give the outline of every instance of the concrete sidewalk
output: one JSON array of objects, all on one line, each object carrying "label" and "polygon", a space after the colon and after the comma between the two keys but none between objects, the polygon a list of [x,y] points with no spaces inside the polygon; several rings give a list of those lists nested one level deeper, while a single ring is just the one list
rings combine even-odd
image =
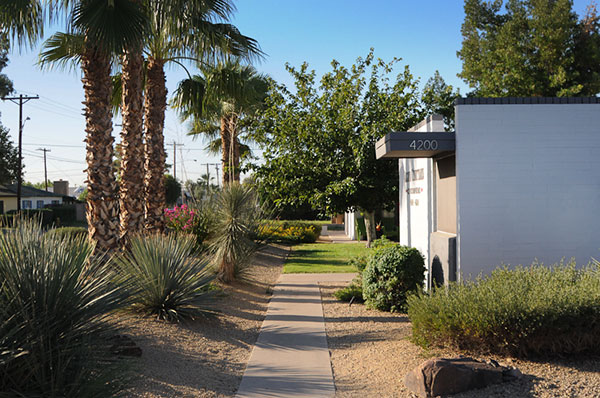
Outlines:
[{"label": "concrete sidewalk", "polygon": [[282,274],[276,286],[262,327],[237,393],[236,397],[241,398],[275,397],[306,398],[332,397],[335,391],[327,342],[319,287],[318,282],[350,282],[356,274],[351,274]]},{"label": "concrete sidewalk", "polygon": [[346,235],[344,230],[327,230],[327,226],[323,226],[319,240],[320,241],[336,243],[359,243],[356,241],[351,239]]}]

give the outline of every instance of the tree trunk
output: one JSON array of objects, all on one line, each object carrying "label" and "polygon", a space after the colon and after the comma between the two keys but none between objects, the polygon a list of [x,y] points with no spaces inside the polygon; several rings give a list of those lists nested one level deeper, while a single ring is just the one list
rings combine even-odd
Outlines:
[{"label": "tree trunk", "polygon": [[132,51],[126,53],[123,58],[122,73],[122,86],[123,90],[122,105],[122,112],[123,128],[121,134],[121,149],[122,153],[121,170],[121,179],[119,188],[120,210],[120,237],[123,243],[127,240],[127,236],[142,231],[144,219],[144,158],[143,135],[143,58],[140,51]]},{"label": "tree trunk", "polygon": [[116,184],[112,166],[113,148],[111,105],[110,101],[112,86],[110,77],[111,67],[109,58],[90,43],[87,43],[81,61],[83,76],[82,80],[85,94],[84,106],[85,106],[86,131],[87,191],[88,189],[86,213],[89,237],[97,242],[97,250],[104,251],[110,251],[118,247],[118,210]]},{"label": "tree trunk", "polygon": [[222,156],[221,160],[223,171],[223,186],[232,182],[240,182],[240,146],[237,134],[237,116],[231,114],[221,118],[221,134]]},{"label": "tree trunk", "polygon": [[220,123],[221,121],[220,130],[221,137],[222,155],[221,160],[223,173],[222,178],[223,187],[227,186],[231,182],[230,175],[229,154],[231,150],[230,146],[231,140],[229,129],[229,123],[226,117],[222,117]]},{"label": "tree trunk", "polygon": [[375,216],[373,211],[369,212],[367,211],[363,211],[365,227],[366,231],[367,239],[366,247],[370,248],[373,240],[376,235],[375,222]]},{"label": "tree trunk", "polygon": [[145,116],[145,170],[144,181],[145,215],[146,229],[151,232],[164,230],[164,210],[166,205],[164,180],[165,162],[164,138],[163,134],[167,92],[163,62],[149,57],[146,81]]},{"label": "tree trunk", "polygon": [[240,182],[240,145],[237,133],[238,131],[237,124],[238,120],[236,115],[232,115],[230,119],[230,135],[231,145],[234,147],[230,149],[230,151],[232,158],[229,163],[233,166],[233,181]]}]

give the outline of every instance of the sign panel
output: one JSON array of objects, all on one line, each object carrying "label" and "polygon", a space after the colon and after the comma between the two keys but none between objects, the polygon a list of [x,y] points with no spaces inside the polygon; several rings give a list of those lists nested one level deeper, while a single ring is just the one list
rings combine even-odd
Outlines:
[{"label": "sign panel", "polygon": [[376,142],[376,155],[377,159],[386,158],[419,158],[434,157],[446,153],[455,151],[455,134],[451,132],[436,132],[432,133],[416,132],[396,132],[388,134]]}]

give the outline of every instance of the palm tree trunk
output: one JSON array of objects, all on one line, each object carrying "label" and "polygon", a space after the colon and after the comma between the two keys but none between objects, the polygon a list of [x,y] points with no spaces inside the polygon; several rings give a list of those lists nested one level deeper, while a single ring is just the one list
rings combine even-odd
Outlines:
[{"label": "palm tree trunk", "polygon": [[238,136],[237,132],[238,132],[237,124],[238,120],[236,115],[232,115],[230,118],[230,127],[229,129],[231,137],[230,137],[232,148],[230,148],[230,154],[231,158],[229,162],[233,169],[233,181],[240,182],[240,145]]},{"label": "palm tree trunk", "polygon": [[87,209],[86,213],[89,237],[97,242],[97,249],[104,251],[110,251],[118,247],[118,211],[115,178],[112,167],[113,148],[111,104],[110,99],[112,88],[110,76],[111,68],[109,58],[90,43],[87,43],[81,61],[83,76],[82,80],[85,94],[84,104],[85,108],[86,129],[87,191]]},{"label": "palm tree trunk", "polygon": [[231,140],[229,128],[229,124],[228,120],[225,116],[221,118],[221,124],[220,131],[221,135],[222,155],[221,161],[222,163],[223,176],[222,177],[223,187],[227,186],[231,181],[229,155],[231,150]]},{"label": "palm tree trunk", "polygon": [[144,195],[145,199],[145,214],[146,230],[151,231],[162,231],[164,227],[164,210],[166,205],[164,180],[165,162],[164,138],[163,133],[167,93],[164,69],[164,62],[149,57],[148,62],[146,81],[145,114],[145,143],[144,147],[145,153]]},{"label": "palm tree trunk", "polygon": [[142,86],[143,64],[143,58],[140,51],[131,51],[124,54],[122,68],[122,85],[123,89],[122,108],[123,129],[121,133],[121,148],[122,152],[121,171],[121,179],[119,188],[120,210],[120,237],[123,242],[127,241],[127,236],[141,231],[144,220],[144,180],[143,113],[143,90]]}]

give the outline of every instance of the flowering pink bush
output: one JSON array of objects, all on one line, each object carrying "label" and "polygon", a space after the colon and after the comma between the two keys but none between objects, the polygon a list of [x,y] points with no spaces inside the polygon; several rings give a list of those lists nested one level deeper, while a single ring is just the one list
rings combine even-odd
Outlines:
[{"label": "flowering pink bush", "polygon": [[192,209],[190,209],[187,205],[183,204],[180,207],[176,206],[172,209],[164,209],[167,223],[167,228],[174,231],[181,232],[187,232],[192,233],[196,222],[196,212]]}]

